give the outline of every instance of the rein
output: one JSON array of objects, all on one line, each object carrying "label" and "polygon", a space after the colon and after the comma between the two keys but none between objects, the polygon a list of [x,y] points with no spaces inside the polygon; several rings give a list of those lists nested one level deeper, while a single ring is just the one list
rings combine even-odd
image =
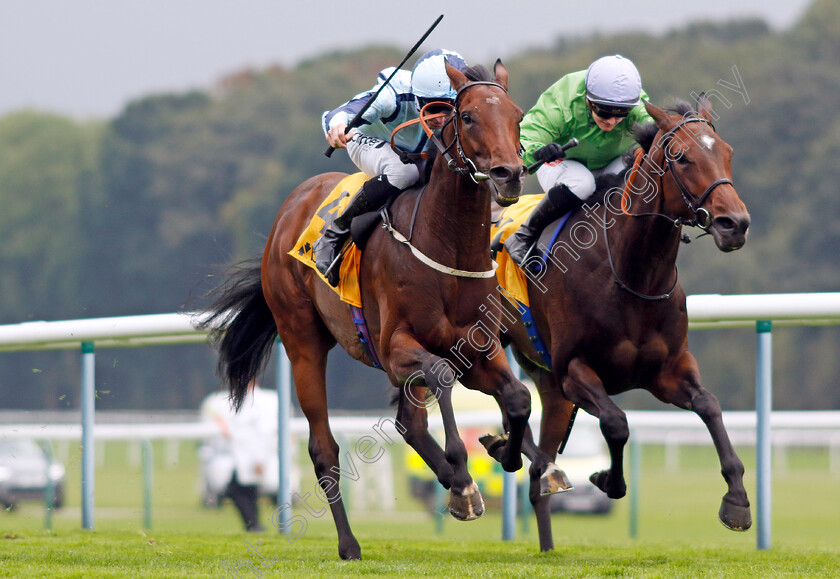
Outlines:
[{"label": "rein", "polygon": [[[689,191],[675,169],[672,158],[664,154],[664,167],[658,167],[657,173],[659,177],[660,189],[664,190],[661,179],[666,172],[670,173],[677,187],[686,206],[694,213],[696,218],[691,220],[680,217],[674,218],[658,213],[632,214],[627,210],[627,199],[634,180],[644,159],[647,155],[640,147],[635,154],[635,161],[622,193],[621,209],[624,214],[634,217],[657,216],[673,222],[676,228],[682,225],[695,226],[707,232],[711,224],[711,217],[709,212],[701,206],[716,187],[726,184],[732,185],[732,181],[727,178],[721,178],[713,181],[699,197],[694,197]],[[708,120],[698,117],[690,117],[682,120],[660,137],[659,141],[661,149],[665,150],[676,131],[688,123],[701,122],[708,124],[715,131],[714,125]]]},{"label": "rein", "polygon": [[[662,294],[656,295],[643,294],[634,290],[621,280],[616,269],[612,255],[608,237],[607,219],[608,219],[606,203],[604,209],[603,227],[604,237],[608,260],[615,283],[622,289],[634,296],[641,299],[649,301],[660,301],[669,299],[677,285],[679,280],[677,266],[674,266],[674,282],[668,291]],[[624,213],[633,217],[654,216],[664,216],[656,213],[633,215],[634,214]],[[624,209],[624,197],[622,197],[622,209]]]},{"label": "rein", "polygon": [[[621,194],[621,212],[633,218],[648,217],[664,218],[672,223],[677,230],[683,225],[696,226],[706,232],[711,225],[711,215],[702,205],[715,188],[724,184],[732,185],[732,181],[727,178],[718,179],[712,182],[700,196],[695,198],[689,191],[673,166],[673,159],[664,153],[664,168],[658,167],[660,188],[663,192],[662,177],[666,171],[670,173],[686,205],[694,214],[696,218],[689,220],[682,217],[674,218],[658,212],[636,214],[630,213],[627,206],[627,200],[634,181],[647,154],[640,148],[635,151],[635,159]],[[607,211],[605,202],[603,228],[608,260],[616,284],[632,295],[641,299],[652,301],[668,300],[678,284],[678,271],[675,264],[674,283],[665,294],[651,295],[636,292],[620,279],[614,263],[607,233]],[[664,151],[677,130],[689,123],[704,122],[714,130],[714,125],[708,120],[698,117],[690,117],[682,120],[659,138],[660,148]]]},{"label": "rein", "polygon": [[[465,84],[457,91],[454,105],[442,102],[431,102],[423,107],[418,118],[405,122],[394,129],[391,136],[391,146],[401,157],[412,158],[412,153],[401,153],[395,143],[395,134],[404,128],[414,124],[420,123],[429,140],[434,144],[440,154],[446,161],[448,169],[458,174],[468,176],[475,184],[490,179],[486,173],[478,170],[475,164],[464,152],[461,143],[458,124],[455,120],[459,112],[458,106],[460,96],[466,89],[479,85],[486,85],[496,87],[507,93],[505,89],[500,84],[490,81],[473,81]],[[451,117],[442,128],[441,134],[449,124],[453,124],[454,136],[453,141],[447,145],[442,142],[428,125],[427,120],[439,118],[443,116]],[[450,108],[456,114],[441,112],[443,113],[423,114],[429,106],[436,108],[443,106]],[[454,146],[460,159],[455,158],[451,153]],[[421,152],[420,157],[426,158],[425,154]]]}]

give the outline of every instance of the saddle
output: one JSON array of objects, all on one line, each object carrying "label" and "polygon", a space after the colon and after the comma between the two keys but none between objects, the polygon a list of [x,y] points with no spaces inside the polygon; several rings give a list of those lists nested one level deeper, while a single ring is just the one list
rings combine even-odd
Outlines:
[{"label": "saddle", "polygon": [[[335,287],[331,286],[315,266],[312,244],[320,237],[325,224],[324,216],[331,212],[343,210],[350,198],[369,178],[363,173],[359,172],[343,178],[323,201],[300,236],[289,254],[313,270],[320,279],[338,294],[341,300],[353,306],[361,307],[361,297],[358,278],[361,261],[361,254],[372,232],[382,220],[383,211],[388,211],[396,196],[392,197],[382,209],[365,213],[354,218],[350,225],[351,239],[345,247],[339,274],[339,284]],[[426,183],[422,183],[405,190],[400,194],[424,188]]]},{"label": "saddle", "polygon": [[[504,209],[491,229],[491,254],[498,264],[497,279],[502,287],[514,298],[525,306],[529,305],[527,289],[527,278],[523,269],[511,259],[504,248],[504,241],[516,231],[528,217],[544,195],[526,195],[515,204]],[[543,230],[536,243],[536,248],[551,248],[570,214],[566,214],[554,221]]]}]

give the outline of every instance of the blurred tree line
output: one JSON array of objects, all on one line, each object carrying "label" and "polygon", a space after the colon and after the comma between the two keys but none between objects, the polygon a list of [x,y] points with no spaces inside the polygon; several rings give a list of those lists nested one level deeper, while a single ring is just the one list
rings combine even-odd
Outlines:
[{"label": "blurred tree line", "polygon": [[[0,323],[171,312],[195,307],[226,263],[259,255],[278,207],[298,184],[316,173],[355,170],[343,151],[327,160],[319,115],[371,85],[379,70],[400,61],[403,48],[372,47],[358,50],[325,54],[289,69],[246,70],[221,79],[212,90],[150,96],[130,103],[116,118],[100,122],[80,122],[51,114],[23,111],[0,118],[0,268]],[[724,255],[704,238],[682,248],[679,267],[686,293],[756,293],[836,291],[840,272],[840,197],[836,190],[840,175],[840,121],[835,113],[840,103],[840,1],[817,0],[793,28],[776,33],[760,20],[698,23],[659,36],[642,33],[557,39],[552,49],[503,56],[510,73],[511,95],[526,110],[561,75],[584,68],[600,55],[621,53],[636,62],[652,101],[663,106],[705,90],[713,94],[718,132],[735,148],[732,176],[753,218],[749,242],[741,251]],[[216,387],[214,353],[206,346],[101,350],[97,358],[98,408],[196,408],[201,398]],[[780,329],[775,332],[774,407],[781,409],[840,409],[836,359],[840,338],[836,328]],[[0,354],[0,408],[77,408],[79,364],[77,351]],[[707,385],[729,410],[754,408],[754,332],[738,330],[691,332],[690,341]],[[352,409],[383,408],[391,398],[384,375],[353,362],[341,352],[330,364],[330,396],[334,407]],[[624,407],[662,408],[652,397],[625,396]],[[469,47],[448,45],[471,61]],[[525,190],[537,193],[539,185],[532,178]]]}]

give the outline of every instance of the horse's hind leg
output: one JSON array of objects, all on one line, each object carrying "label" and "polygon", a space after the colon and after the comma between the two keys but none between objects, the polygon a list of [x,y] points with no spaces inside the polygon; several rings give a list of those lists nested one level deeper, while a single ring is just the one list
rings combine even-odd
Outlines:
[{"label": "horse's hind leg", "polygon": [[[433,470],[444,485],[451,468],[451,476],[449,480],[450,499],[449,508],[451,515],[460,520],[472,520],[484,513],[484,503],[479,490],[467,471],[467,450],[458,432],[451,400],[451,389],[455,382],[454,371],[447,361],[426,351],[415,339],[403,331],[392,336],[389,363],[392,372],[401,382],[400,417],[408,422],[401,425],[405,430],[403,435],[407,443],[412,446]],[[426,386],[437,398],[445,432],[445,448],[444,457],[448,468],[440,460],[440,448],[427,431],[425,401],[416,399],[416,392],[421,391]]]},{"label": "horse's hind leg", "polygon": [[440,484],[446,489],[450,489],[454,472],[451,464],[447,461],[445,453],[428,431],[428,426],[426,404],[426,386],[407,383],[400,388],[397,416],[396,422],[399,430],[408,444],[414,449],[435,474]]},{"label": "horse's hind leg", "polygon": [[661,377],[652,393],[665,402],[693,411],[701,418],[708,429],[719,457],[721,472],[729,488],[723,498],[719,513],[719,519],[727,528],[737,531],[746,531],[751,525],[750,504],[743,483],[744,467],[733,447],[723,424],[721,408],[718,399],[711,393],[701,386],[699,379],[699,372],[696,361],[687,351],[674,367],[676,371]]},{"label": "horse's hind leg", "polygon": [[613,499],[623,498],[626,493],[626,485],[623,472],[623,456],[624,448],[629,437],[629,428],[625,414],[609,397],[600,378],[588,365],[579,358],[575,358],[569,363],[567,376],[563,379],[563,393],[566,398],[598,419],[602,433],[607,443],[611,457],[611,469],[594,473],[589,480]]},{"label": "horse's hind leg", "polygon": [[491,456],[498,461],[506,472],[517,472],[522,466],[522,455],[525,436],[528,431],[528,420],[531,410],[531,396],[524,384],[515,378],[504,356],[498,355],[491,358],[481,358],[460,381],[469,388],[478,390],[493,396],[496,400],[502,412],[506,435],[482,437],[481,441]]},{"label": "horse's hind leg", "polygon": [[298,335],[296,339],[284,340],[290,360],[299,403],[310,427],[309,453],[314,466],[316,476],[329,504],[338,535],[339,545],[339,554],[342,559],[361,559],[361,548],[351,530],[339,488],[341,469],[339,463],[339,448],[331,432],[328,420],[325,376],[326,372],[326,361],[329,344],[306,342]]}]

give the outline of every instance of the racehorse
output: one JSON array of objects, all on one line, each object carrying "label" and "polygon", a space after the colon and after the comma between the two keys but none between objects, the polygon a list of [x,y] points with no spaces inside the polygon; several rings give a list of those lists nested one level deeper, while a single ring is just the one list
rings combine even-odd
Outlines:
[{"label": "racehorse", "polygon": [[[640,149],[629,177],[623,176],[598,187],[604,194],[572,215],[537,273],[527,273],[531,313],[546,356],[540,356],[524,324],[512,324],[503,338],[511,342],[516,359],[537,384],[542,403],[539,449],[554,458],[569,434],[577,407],[597,417],[611,455],[611,468],[592,475],[589,480],[614,500],[626,495],[622,453],[629,436],[627,418],[609,397],[633,389],[646,389],[660,400],[697,413],[711,433],[727,486],[718,517],[729,530],[747,530],[751,524],[749,502],[743,483],[744,467],[733,448],[723,425],[719,400],[701,386],[698,364],[687,348],[688,323],[685,294],[678,280],[676,265],[683,224],[696,225],[710,233],[721,252],[735,251],[745,245],[750,218],[731,181],[732,148],[718,135],[712,123],[712,109],[709,100],[701,94],[696,112],[681,102],[671,114],[647,102],[645,106],[656,124],[635,130]],[[536,512],[541,551],[553,549],[548,498],[539,494],[540,459],[532,463],[531,501]],[[503,300],[510,312],[515,312],[511,301]]]},{"label": "racehorse", "polygon": [[[440,154],[435,158],[425,191],[410,190],[399,195],[390,207],[384,226],[372,231],[363,251],[359,275],[363,308],[373,353],[363,347],[349,306],[309,268],[289,254],[314,213],[345,174],[331,173],[314,176],[297,187],[279,210],[259,267],[244,267],[227,279],[204,324],[217,327],[220,373],[228,383],[234,404],[240,404],[251,380],[263,370],[276,335],[280,337],[290,359],[298,400],[310,427],[309,452],[337,528],[341,559],[360,559],[362,550],[351,531],[339,489],[339,449],[328,424],[325,370],[328,351],[338,343],[353,357],[371,366],[375,356],[398,391],[397,428],[450,492],[449,510],[456,519],[469,520],[480,516],[485,508],[478,488],[466,470],[466,449],[458,434],[451,402],[451,387],[457,378],[468,387],[493,395],[499,403],[509,438],[501,459],[505,470],[516,471],[522,466],[521,445],[530,412],[530,396],[526,387],[515,378],[498,342],[496,320],[501,309],[486,299],[497,291],[489,245],[491,195],[503,206],[517,202],[527,173],[520,157],[519,125],[523,112],[507,94],[508,72],[500,60],[494,66],[495,79],[484,67],[475,67],[485,76],[470,78],[447,64],[447,73],[458,96],[437,142]],[[445,425],[445,452],[427,431],[426,389],[436,396]]]}]

